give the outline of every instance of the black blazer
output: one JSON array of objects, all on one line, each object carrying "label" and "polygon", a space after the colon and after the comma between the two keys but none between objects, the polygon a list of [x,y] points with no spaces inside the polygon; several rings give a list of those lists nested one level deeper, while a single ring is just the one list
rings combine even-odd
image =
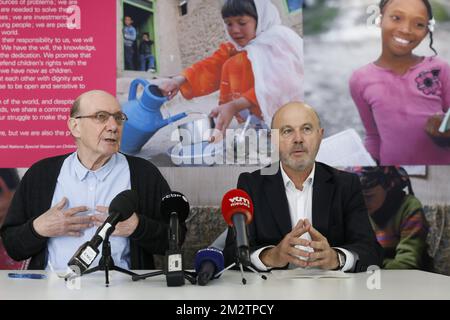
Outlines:
[{"label": "black blazer", "polygon": [[[369,221],[367,210],[365,205],[359,178],[354,174],[337,170],[322,163],[316,162],[313,186],[312,207],[312,224],[320,233],[326,237],[331,247],[341,247],[354,253],[357,260],[352,272],[359,272],[364,271],[371,265],[382,266],[382,248],[378,243]],[[254,217],[248,229],[249,234],[250,252],[269,245],[277,245],[292,228],[287,197],[280,168],[275,175],[261,175],[261,169],[251,173],[243,173],[239,176],[238,188],[246,191],[250,196],[254,205]],[[229,230],[224,253],[227,266],[234,261],[236,248],[233,230]]]}]

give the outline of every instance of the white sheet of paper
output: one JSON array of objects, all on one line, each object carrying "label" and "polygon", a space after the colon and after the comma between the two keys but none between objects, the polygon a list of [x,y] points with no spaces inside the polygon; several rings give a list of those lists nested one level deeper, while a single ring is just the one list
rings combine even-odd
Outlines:
[{"label": "white sheet of paper", "polygon": [[314,268],[295,268],[297,269],[283,270],[275,270],[271,271],[275,278],[280,279],[288,279],[309,278],[351,278],[350,275],[341,271],[335,271],[325,270]]},{"label": "white sheet of paper", "polygon": [[327,164],[334,167],[339,166],[343,167],[350,166],[376,166],[375,162],[365,148],[360,137],[354,129],[348,129],[324,139],[322,141],[316,160]]},{"label": "white sheet of paper", "polygon": [[402,166],[407,172],[409,176],[426,176],[426,166],[424,165],[416,165],[412,166],[410,165],[408,166]]}]

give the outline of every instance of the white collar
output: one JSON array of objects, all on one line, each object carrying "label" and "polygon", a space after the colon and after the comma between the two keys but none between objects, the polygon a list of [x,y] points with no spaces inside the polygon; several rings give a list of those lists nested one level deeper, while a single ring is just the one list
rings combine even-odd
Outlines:
[{"label": "white collar", "polygon": [[[289,177],[285,171],[283,167],[283,165],[280,160],[280,168],[284,184],[285,188],[296,188],[294,183],[293,182]],[[305,180],[302,186],[303,188],[306,186],[310,186],[312,185],[314,181],[315,169],[315,163],[314,161],[313,167],[309,175],[308,176]]]},{"label": "white collar", "polygon": [[89,172],[93,172],[98,179],[102,181],[107,177],[114,167],[117,161],[117,154],[113,154],[111,158],[100,168],[94,171],[87,169],[81,162],[78,157],[77,151],[76,153],[75,151],[74,158],[74,169],[77,176],[80,181],[84,180],[88,174]]}]

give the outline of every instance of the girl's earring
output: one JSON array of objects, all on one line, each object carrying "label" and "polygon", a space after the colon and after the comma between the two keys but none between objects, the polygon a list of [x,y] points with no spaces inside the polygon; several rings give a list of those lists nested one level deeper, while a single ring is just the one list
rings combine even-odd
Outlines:
[{"label": "girl's earring", "polygon": [[428,26],[429,32],[434,32],[436,23],[436,20],[434,18],[433,16],[433,18],[429,20],[429,22]]},{"label": "girl's earring", "polygon": [[375,22],[375,26],[380,27],[381,25],[381,20],[382,16],[381,14],[379,15],[375,18],[374,24]]}]

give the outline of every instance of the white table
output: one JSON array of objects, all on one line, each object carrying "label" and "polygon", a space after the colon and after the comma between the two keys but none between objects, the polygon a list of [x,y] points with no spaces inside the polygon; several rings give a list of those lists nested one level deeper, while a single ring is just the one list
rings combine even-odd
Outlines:
[{"label": "white table", "polygon": [[[120,300],[136,299],[141,300],[242,300],[306,300],[339,299],[349,300],[374,299],[450,299],[450,277],[442,275],[413,270],[382,270],[380,274],[381,289],[369,289],[366,285],[371,274],[366,273],[350,274],[350,278],[340,279],[281,279],[269,274],[266,282],[253,273],[245,273],[247,284],[242,285],[239,271],[227,271],[221,278],[212,281],[205,287],[190,284],[187,280],[185,285],[180,287],[167,287],[164,275],[133,282],[128,276],[115,272],[110,273],[110,287],[104,287],[104,272],[97,272],[80,278],[79,289],[69,288],[73,286],[77,287],[77,283],[67,283],[52,273],[47,273],[47,278],[42,280],[20,279],[13,279],[8,277],[8,271],[1,270],[0,275],[0,300],[21,299],[66,300],[89,300],[93,299]],[[44,274],[46,272],[32,272]]]}]

